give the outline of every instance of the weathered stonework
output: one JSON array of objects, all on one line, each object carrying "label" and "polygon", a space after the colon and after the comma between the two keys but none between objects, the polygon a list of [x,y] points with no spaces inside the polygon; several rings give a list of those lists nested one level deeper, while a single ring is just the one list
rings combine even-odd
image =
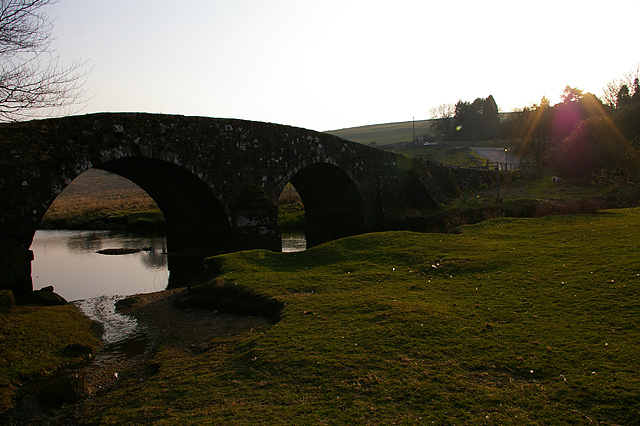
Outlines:
[{"label": "weathered stonework", "polygon": [[[77,176],[92,167],[120,174],[140,186],[155,200],[165,216],[169,249],[193,248],[221,251],[255,248],[280,249],[280,232],[277,217],[277,198],[289,180],[296,186],[304,202],[309,233],[324,232],[339,235],[399,227],[398,219],[408,209],[426,210],[436,208],[444,199],[443,191],[433,178],[430,169],[441,176],[449,173],[431,163],[385,152],[330,135],[300,128],[239,120],[136,113],[101,114],[88,115],[0,125],[0,267],[0,288],[22,288],[30,286],[30,245],[38,224],[55,197]],[[454,179],[446,183],[446,193],[456,192],[457,186]]]}]

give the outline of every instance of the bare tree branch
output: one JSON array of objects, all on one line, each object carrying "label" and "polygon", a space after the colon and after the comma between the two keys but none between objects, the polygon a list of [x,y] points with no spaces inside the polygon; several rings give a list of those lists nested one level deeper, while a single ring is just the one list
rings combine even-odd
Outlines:
[{"label": "bare tree branch", "polygon": [[61,66],[59,56],[51,49],[53,24],[42,9],[46,6],[55,4],[58,0],[0,0],[0,121],[12,121],[40,116],[47,113],[53,115],[80,103],[84,93],[82,89],[87,73],[83,68],[87,63],[75,61],[67,67]]},{"label": "bare tree branch", "polygon": [[619,79],[615,79],[609,82],[603,92],[603,98],[605,105],[606,105],[614,109],[618,107],[618,95],[620,90],[623,86],[627,86],[628,89],[632,91],[629,95],[635,94],[635,80],[640,78],[640,63],[635,70],[628,72]]},{"label": "bare tree branch", "polygon": [[455,104],[442,104],[436,107],[431,108],[430,113],[431,113],[431,117],[434,121],[432,126],[436,132],[443,136],[445,140],[452,140],[455,112]]}]

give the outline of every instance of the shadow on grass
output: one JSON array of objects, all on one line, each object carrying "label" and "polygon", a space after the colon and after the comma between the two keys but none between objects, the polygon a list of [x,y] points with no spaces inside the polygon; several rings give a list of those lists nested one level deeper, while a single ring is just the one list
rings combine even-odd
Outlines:
[{"label": "shadow on grass", "polygon": [[285,304],[277,299],[257,293],[240,285],[227,283],[219,278],[215,280],[189,287],[181,296],[176,299],[176,306],[180,308],[203,308],[229,314],[262,317],[275,323],[279,320],[281,311]]}]

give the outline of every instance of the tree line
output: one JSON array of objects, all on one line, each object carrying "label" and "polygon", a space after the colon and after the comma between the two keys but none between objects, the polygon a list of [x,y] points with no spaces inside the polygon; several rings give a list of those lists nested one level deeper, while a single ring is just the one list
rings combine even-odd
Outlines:
[{"label": "tree line", "polygon": [[493,97],[479,98],[471,103],[460,101],[455,104],[444,104],[432,109],[433,128],[442,139],[451,141],[462,140],[473,141],[503,139],[519,155],[535,159],[539,173],[543,167],[550,167],[558,174],[566,178],[591,179],[610,182],[614,180],[623,183],[640,183],[640,69],[614,80],[605,88],[602,100],[592,94],[570,86],[565,87],[559,103],[552,105],[545,96],[540,102],[503,115],[502,121]]},{"label": "tree line", "polygon": [[436,118],[432,127],[444,140],[455,141],[475,141],[493,139],[497,137],[500,125],[500,119],[498,107],[492,95],[490,95],[486,98],[477,98],[471,103],[460,100],[455,104],[443,104],[431,110],[432,116]]}]

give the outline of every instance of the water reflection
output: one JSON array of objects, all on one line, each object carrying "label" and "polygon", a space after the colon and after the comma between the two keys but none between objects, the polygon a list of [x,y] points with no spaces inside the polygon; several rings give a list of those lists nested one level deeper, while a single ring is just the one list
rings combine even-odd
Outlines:
[{"label": "water reflection", "polygon": [[101,323],[103,329],[102,338],[104,342],[108,344],[121,342],[125,340],[136,332],[138,325],[136,319],[130,316],[120,314],[116,312],[115,303],[124,297],[120,296],[101,296],[96,298],[75,301],[75,304],[88,316],[92,319]]},{"label": "water reflection", "polygon": [[[164,290],[167,286],[169,273],[167,265],[166,242],[164,236],[126,233],[118,233],[110,231],[61,231],[37,230],[31,248],[34,253],[34,260],[32,264],[32,276],[34,289],[38,289],[49,285],[53,286],[56,292],[68,300],[86,299],[106,295],[126,295]],[[95,253],[100,249],[111,248],[141,248],[149,246],[149,250],[124,255],[108,256]]]},{"label": "water reflection", "polygon": [[[98,231],[92,232],[57,231],[56,231],[52,231],[60,238],[66,238],[66,246],[69,251],[79,253],[91,251],[96,251],[102,249],[103,238],[108,238],[108,234],[106,231],[102,232]],[[37,231],[44,233],[49,231]]]},{"label": "water reflection", "polygon": [[306,250],[307,246],[306,235],[301,232],[292,232],[282,231],[282,252],[297,252]]},{"label": "water reflection", "polygon": [[[52,285],[57,293],[68,300],[88,299],[103,296],[126,295],[164,290],[169,286],[174,287],[184,286],[185,280],[192,279],[200,273],[202,264],[202,257],[179,254],[168,256],[165,236],[141,233],[101,231],[37,230],[31,248],[34,253],[34,260],[32,264],[32,276],[34,289]],[[282,234],[282,252],[304,251],[307,245],[304,233],[291,232]],[[104,255],[96,253],[99,249],[146,248],[142,251],[120,255]],[[168,262],[171,262],[171,275]]]},{"label": "water reflection", "polygon": [[[127,233],[114,233],[110,231],[38,231],[38,233],[42,233],[55,232],[54,237],[66,239],[66,245],[69,251],[77,254],[86,253],[94,253],[100,250],[114,248],[144,248],[146,254],[139,257],[144,266],[155,269],[165,267],[167,263],[166,254],[167,251],[165,238],[157,235],[151,235]],[[45,238],[49,238],[48,234]]]}]

